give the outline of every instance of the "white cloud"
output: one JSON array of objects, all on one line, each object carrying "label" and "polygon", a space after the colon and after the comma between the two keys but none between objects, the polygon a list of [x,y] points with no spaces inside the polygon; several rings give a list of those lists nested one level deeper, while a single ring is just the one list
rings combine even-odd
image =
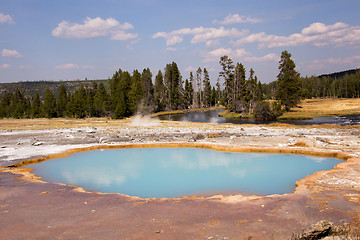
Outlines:
[{"label": "white cloud", "polygon": [[191,43],[196,43],[207,42],[207,41],[216,39],[228,37],[235,38],[244,36],[247,32],[246,30],[240,31],[237,29],[236,28],[226,29],[223,27],[218,28],[220,29],[212,28],[207,29],[207,31],[200,33],[197,34],[192,38]]},{"label": "white cloud", "polygon": [[315,71],[324,69],[328,68],[333,65],[334,66],[345,65],[350,68],[355,67],[353,68],[357,68],[360,67],[360,56],[351,56],[353,57],[339,58],[333,58],[333,57],[326,59],[318,59],[314,60],[310,63],[306,69],[307,69],[310,71]]},{"label": "white cloud", "polygon": [[331,31],[342,29],[349,27],[349,25],[341,22],[338,22],[332,25],[326,25],[322,23],[317,22],[312,24],[309,27],[305,28],[301,31],[302,34],[307,35],[317,34],[321,33],[325,33]]},{"label": "white cloud", "polygon": [[177,49],[176,48],[168,47],[167,46],[166,50],[171,51],[177,51]]},{"label": "white cloud", "polygon": [[346,46],[352,46],[359,47],[360,43],[360,26],[354,26],[352,27],[347,24],[340,22],[338,22],[332,25],[326,25],[322,23],[312,23],[309,27],[302,29],[301,33],[295,33],[288,36],[269,35],[264,32],[256,33],[248,35],[237,40],[232,42],[234,46],[237,46],[254,43],[258,44],[258,48],[271,48],[278,47],[297,46],[309,44],[319,47],[334,45],[335,47]]},{"label": "white cloud", "polygon": [[80,67],[79,65],[71,63],[66,64],[60,65],[59,65],[54,68],[58,69],[79,69]]},{"label": "white cloud", "polygon": [[13,19],[10,15],[6,15],[2,13],[0,13],[0,24],[6,23],[11,24],[15,24],[15,21]]},{"label": "white cloud", "polygon": [[125,41],[135,39],[138,37],[138,34],[132,33],[127,33],[123,31],[119,30],[118,32],[113,34],[114,35],[111,35],[110,39],[112,40],[116,40]]},{"label": "white cloud", "polygon": [[29,70],[33,69],[33,67],[29,65],[21,65],[17,68],[23,70]]},{"label": "white cloud", "polygon": [[215,24],[219,24],[226,25],[240,23],[257,23],[262,22],[262,20],[257,18],[248,17],[244,16],[240,16],[239,14],[229,14],[225,19],[221,21],[215,20],[212,22]]},{"label": "white cloud", "polygon": [[113,18],[103,19],[99,17],[93,18],[87,17],[82,24],[74,23],[70,23],[66,21],[60,22],[56,28],[52,31],[52,35],[58,38],[81,39],[87,39],[100,37],[109,35],[111,40],[116,40],[125,41],[135,39],[139,36],[135,33],[129,33],[125,31],[134,29],[133,25],[126,22],[122,24]]},{"label": "white cloud", "polygon": [[2,64],[1,66],[0,64],[0,69],[10,69],[11,67],[11,65],[7,64]]},{"label": "white cloud", "polygon": [[220,41],[218,39],[214,40],[213,39],[211,40],[206,41],[206,47],[216,47],[220,45]]},{"label": "white cloud", "polygon": [[185,71],[188,72],[194,72],[198,69],[192,66],[187,66],[189,67],[185,68]]},{"label": "white cloud", "polygon": [[211,28],[198,27],[194,28],[184,28],[172,31],[168,33],[164,32],[158,32],[152,36],[153,39],[160,38],[164,38],[166,41],[166,45],[169,46],[174,45],[183,41],[185,35],[192,35],[191,43],[193,44],[200,43],[204,42],[208,44],[215,40],[222,38],[229,37],[233,38],[242,37],[249,32],[246,30],[239,31],[238,29],[234,28],[227,29],[223,27],[217,28]]},{"label": "white cloud", "polygon": [[6,57],[10,57],[19,58],[23,57],[23,55],[19,53],[19,52],[15,50],[3,49],[2,52],[2,56]]},{"label": "white cloud", "polygon": [[0,64],[0,69],[14,69],[25,70],[29,70],[33,69],[33,67],[29,65],[22,65],[16,66],[12,66],[8,64],[2,64],[1,66]]},{"label": "white cloud", "polygon": [[206,53],[203,55],[204,59],[204,62],[212,62],[219,61],[220,57],[226,55],[233,59],[234,61],[247,62],[258,62],[275,61],[279,61],[279,56],[275,55],[277,54],[272,53],[259,57],[254,56],[249,52],[244,49],[243,48],[234,50],[230,48],[219,48]]},{"label": "white cloud", "polygon": [[280,57],[274,53],[272,53],[259,57],[251,56],[245,57],[245,62],[262,62],[273,61],[278,62],[280,59]]},{"label": "white cloud", "polygon": [[97,67],[90,65],[80,65],[72,63],[68,63],[66,64],[55,66],[56,69],[66,69],[64,70],[73,69],[81,69],[79,68],[86,69],[94,69]]}]

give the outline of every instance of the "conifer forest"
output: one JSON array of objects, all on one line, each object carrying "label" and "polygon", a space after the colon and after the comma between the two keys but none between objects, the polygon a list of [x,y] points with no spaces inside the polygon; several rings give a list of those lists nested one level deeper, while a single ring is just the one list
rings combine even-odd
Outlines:
[{"label": "conifer forest", "polygon": [[[207,68],[198,68],[195,73],[191,72],[185,80],[175,62],[167,64],[163,71],[159,70],[154,77],[149,67],[141,72],[137,70],[130,72],[119,69],[105,82],[93,82],[89,85],[84,86],[81,84],[75,91],[70,91],[62,84],[57,94],[47,88],[45,95],[41,96],[37,93],[32,96],[26,96],[22,90],[8,91],[2,94],[0,101],[0,118],[49,118],[64,117],[71,118],[110,117],[116,119],[126,118],[137,113],[148,114],[155,112],[178,110],[194,108],[206,108],[216,106],[224,106],[227,111],[239,113],[243,116],[252,116],[261,120],[271,120],[281,115],[282,111],[287,111],[298,104],[301,99],[308,98],[360,98],[360,72],[356,71],[338,77],[332,75],[303,77],[295,70],[296,66],[289,52],[283,50],[279,64],[279,74],[276,81],[266,84],[260,82],[252,68],[247,72],[243,64],[238,62],[235,64],[229,56],[222,56],[219,61],[221,69],[216,83],[212,86]],[[271,99],[277,101],[265,101]]]}]

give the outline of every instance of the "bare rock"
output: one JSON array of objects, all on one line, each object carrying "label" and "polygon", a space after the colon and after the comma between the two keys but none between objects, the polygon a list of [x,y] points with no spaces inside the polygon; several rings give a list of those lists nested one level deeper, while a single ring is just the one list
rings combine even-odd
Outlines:
[{"label": "bare rock", "polygon": [[321,239],[326,237],[330,235],[332,231],[335,226],[332,222],[329,222],[325,220],[323,220],[313,225],[306,230],[301,233],[298,233],[297,236],[295,236],[293,235],[292,239],[305,240],[312,240]]},{"label": "bare rock", "polygon": [[36,146],[44,145],[43,144],[43,142],[35,142],[31,145]]},{"label": "bare rock", "polygon": [[196,140],[200,140],[205,139],[205,136],[203,134],[197,133],[199,134],[195,134],[197,135],[193,138]]}]

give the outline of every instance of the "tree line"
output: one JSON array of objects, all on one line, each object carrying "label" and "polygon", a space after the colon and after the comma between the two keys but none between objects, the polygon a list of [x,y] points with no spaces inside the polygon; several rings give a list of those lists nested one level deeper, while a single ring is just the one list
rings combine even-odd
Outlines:
[{"label": "tree line", "polygon": [[[318,76],[302,77],[298,80],[302,90],[300,94],[302,98],[360,98],[360,72],[358,69],[349,71],[343,74],[338,73],[337,75],[332,76],[333,74],[321,76],[317,77]],[[279,82],[275,81],[268,84],[263,85],[266,98],[269,99],[273,99],[277,90]]]},{"label": "tree line", "polygon": [[33,97],[26,97],[21,90],[17,89],[13,92],[6,92],[2,97],[0,101],[0,117],[27,118],[37,118],[44,117],[48,118],[63,117],[75,118],[96,117],[109,117],[117,119],[131,116],[138,112],[145,114],[148,113],[169,110],[187,109],[197,107],[209,107],[217,105],[220,101],[221,91],[220,87],[216,88],[211,86],[208,70],[199,68],[196,72],[196,78],[190,72],[190,78],[183,82],[180,72],[176,63],[172,62],[171,64],[167,64],[163,72],[159,71],[155,77],[155,83],[152,82],[152,74],[149,68],[144,69],[141,73],[137,70],[134,70],[131,75],[128,71],[119,70],[114,73],[112,77],[108,79],[106,84],[93,82],[91,86],[83,86],[82,84],[73,92],[68,91],[64,85],[60,85],[60,90],[56,96],[51,90],[47,89],[42,100],[37,92]]},{"label": "tree line", "polygon": [[[118,69],[106,83],[92,82],[91,86],[80,85],[75,91],[68,91],[63,84],[56,97],[48,88],[42,100],[38,94],[31,97],[26,97],[23,92],[17,89],[13,92],[4,93],[0,101],[0,117],[27,118],[34,118],[45,117],[49,118],[60,117],[78,118],[93,117],[109,117],[117,119],[132,116],[138,112],[145,114],[155,112],[194,108],[199,108],[223,105],[230,112],[238,113],[243,117],[252,116],[259,120],[274,120],[284,112],[297,105],[302,98],[323,97],[359,97],[360,72],[340,79],[331,79],[328,75],[321,78],[312,77],[300,78],[300,74],[295,70],[296,66],[289,52],[283,50],[279,63],[279,73],[276,81],[269,84],[262,84],[255,75],[255,71],[251,68],[247,78],[244,65],[238,62],[235,64],[229,56],[222,56],[219,62],[221,69],[215,86],[211,86],[209,74],[206,68],[198,68],[195,73],[191,72],[188,78],[184,82],[176,62],[168,63],[163,71],[158,71],[153,83],[153,75],[148,67],[141,72],[135,69],[132,73]],[[270,98],[277,101],[265,101]]]}]

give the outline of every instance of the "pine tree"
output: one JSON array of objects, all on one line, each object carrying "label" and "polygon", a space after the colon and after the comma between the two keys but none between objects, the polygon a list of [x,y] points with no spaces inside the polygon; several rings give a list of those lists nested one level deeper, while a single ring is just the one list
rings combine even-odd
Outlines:
[{"label": "pine tree", "polygon": [[102,117],[107,115],[107,112],[109,109],[108,95],[105,88],[103,83],[101,82],[100,82],[97,90],[94,97],[94,104],[95,116],[98,117]]},{"label": "pine tree", "polygon": [[233,97],[234,85],[234,67],[233,62],[227,55],[221,57],[219,62],[222,67],[222,71],[218,74],[224,78],[225,88],[225,95],[224,97],[226,110],[227,109],[231,111],[234,111],[234,101]]},{"label": "pine tree", "polygon": [[216,91],[216,105],[220,105],[225,103],[222,103],[222,94],[220,82],[220,78],[217,79],[216,88],[217,86]]},{"label": "pine tree", "polygon": [[11,113],[12,113],[10,105],[11,104],[12,94],[9,92],[7,92],[2,96],[1,101],[1,108],[0,117],[11,117]]},{"label": "pine tree", "polygon": [[299,81],[300,75],[295,69],[296,66],[294,62],[291,58],[291,54],[287,51],[282,51],[281,58],[279,64],[279,68],[280,72],[277,77],[278,85],[276,96],[277,100],[280,100],[281,104],[285,107],[286,111],[290,111],[290,108],[295,107],[299,102],[301,98],[301,92],[300,85]]},{"label": "pine tree", "polygon": [[201,82],[202,69],[199,67],[196,72],[196,76],[197,90],[197,107],[202,107],[203,103],[202,102],[202,80]]},{"label": "pine tree", "polygon": [[211,104],[211,99],[212,91],[210,81],[209,74],[206,68],[205,67],[203,71],[204,75],[203,86],[204,90],[203,91],[203,103],[205,107],[209,107]]},{"label": "pine tree", "polygon": [[166,108],[170,110],[178,110],[181,104],[181,87],[182,89],[181,75],[177,65],[174,61],[172,64],[167,64],[165,68],[164,81],[166,95],[167,101],[166,100],[167,105]]},{"label": "pine tree", "polygon": [[25,113],[27,107],[26,104],[26,100],[24,95],[17,87],[16,89],[12,96],[11,100],[11,104],[10,104],[12,112],[12,117],[17,118],[23,118],[26,116]]},{"label": "pine tree", "polygon": [[60,87],[57,102],[57,109],[58,117],[63,117],[65,114],[67,107],[68,98],[66,89],[64,85],[62,84]]},{"label": "pine tree", "polygon": [[97,90],[97,86],[96,82],[93,82],[91,88],[86,88],[86,113],[87,117],[93,117],[95,116],[95,112],[94,99],[95,93]]},{"label": "pine tree", "polygon": [[258,99],[257,92],[258,94],[257,88],[258,86],[255,78],[254,77],[254,71],[251,67],[250,72],[250,74],[249,78],[247,82],[248,99],[249,109],[249,116],[252,112],[253,108],[254,108],[256,103]]},{"label": "pine tree", "polygon": [[152,83],[152,74],[149,68],[145,69],[144,69],[141,75],[141,81],[143,86],[144,92],[144,96],[142,100],[143,106],[141,110],[144,113],[148,114],[152,112],[154,108],[154,87]]},{"label": "pine tree", "polygon": [[192,92],[192,107],[195,107],[196,103],[196,85],[194,79],[193,73],[191,71],[190,74],[189,81],[191,85],[193,91]]},{"label": "pine tree", "polygon": [[124,75],[121,69],[120,69],[114,73],[112,77],[113,78],[108,79],[108,83],[109,89],[110,106],[111,112],[114,112],[117,105],[118,99],[119,101],[119,96],[120,92],[119,88],[121,77]]},{"label": "pine tree", "polygon": [[130,88],[129,97],[129,102],[131,114],[135,113],[136,112],[141,101],[144,98],[145,94],[143,85],[141,81],[141,75],[138,70],[134,70],[133,72],[131,90]]},{"label": "pine tree", "polygon": [[116,108],[114,112],[114,114],[113,118],[117,119],[121,119],[127,117],[128,115],[128,105],[124,94],[121,94],[119,97]]},{"label": "pine tree", "polygon": [[184,107],[185,109],[189,108],[192,104],[193,98],[193,91],[194,93],[191,82],[187,81],[189,80],[187,78],[185,82],[184,97]]},{"label": "pine tree", "polygon": [[37,92],[36,94],[32,99],[31,104],[31,108],[32,114],[30,115],[34,118],[38,118],[42,116],[41,113],[42,105],[39,94]]},{"label": "pine tree", "polygon": [[53,92],[48,89],[47,88],[46,93],[44,99],[43,110],[44,116],[48,118],[53,118],[57,117],[57,110],[56,103],[56,99],[53,93]]},{"label": "pine tree", "polygon": [[216,87],[212,87],[211,96],[211,101],[210,106],[216,106],[218,100],[217,99],[217,92],[215,88]]},{"label": "pine tree", "polygon": [[131,76],[129,72],[125,71],[121,73],[119,83],[118,81],[117,88],[117,93],[116,106],[114,110],[113,109],[114,113],[113,118],[123,118],[131,116],[132,112],[130,101],[130,94],[132,83],[133,78]]},{"label": "pine tree", "polygon": [[240,113],[247,112],[248,110],[249,93],[246,84],[247,86],[246,79],[246,71],[242,63],[237,63],[235,69],[234,78],[235,76],[234,91],[235,95],[233,96],[234,100],[234,111]]},{"label": "pine tree", "polygon": [[155,111],[157,112],[165,110],[166,104],[166,100],[165,95],[166,95],[165,91],[165,87],[163,81],[163,75],[161,71],[159,69],[158,73],[155,78],[154,94],[155,102]]},{"label": "pine tree", "polygon": [[76,118],[85,118],[87,115],[86,110],[87,96],[86,91],[82,84],[81,84],[77,90],[75,91],[74,98],[74,113]]}]

